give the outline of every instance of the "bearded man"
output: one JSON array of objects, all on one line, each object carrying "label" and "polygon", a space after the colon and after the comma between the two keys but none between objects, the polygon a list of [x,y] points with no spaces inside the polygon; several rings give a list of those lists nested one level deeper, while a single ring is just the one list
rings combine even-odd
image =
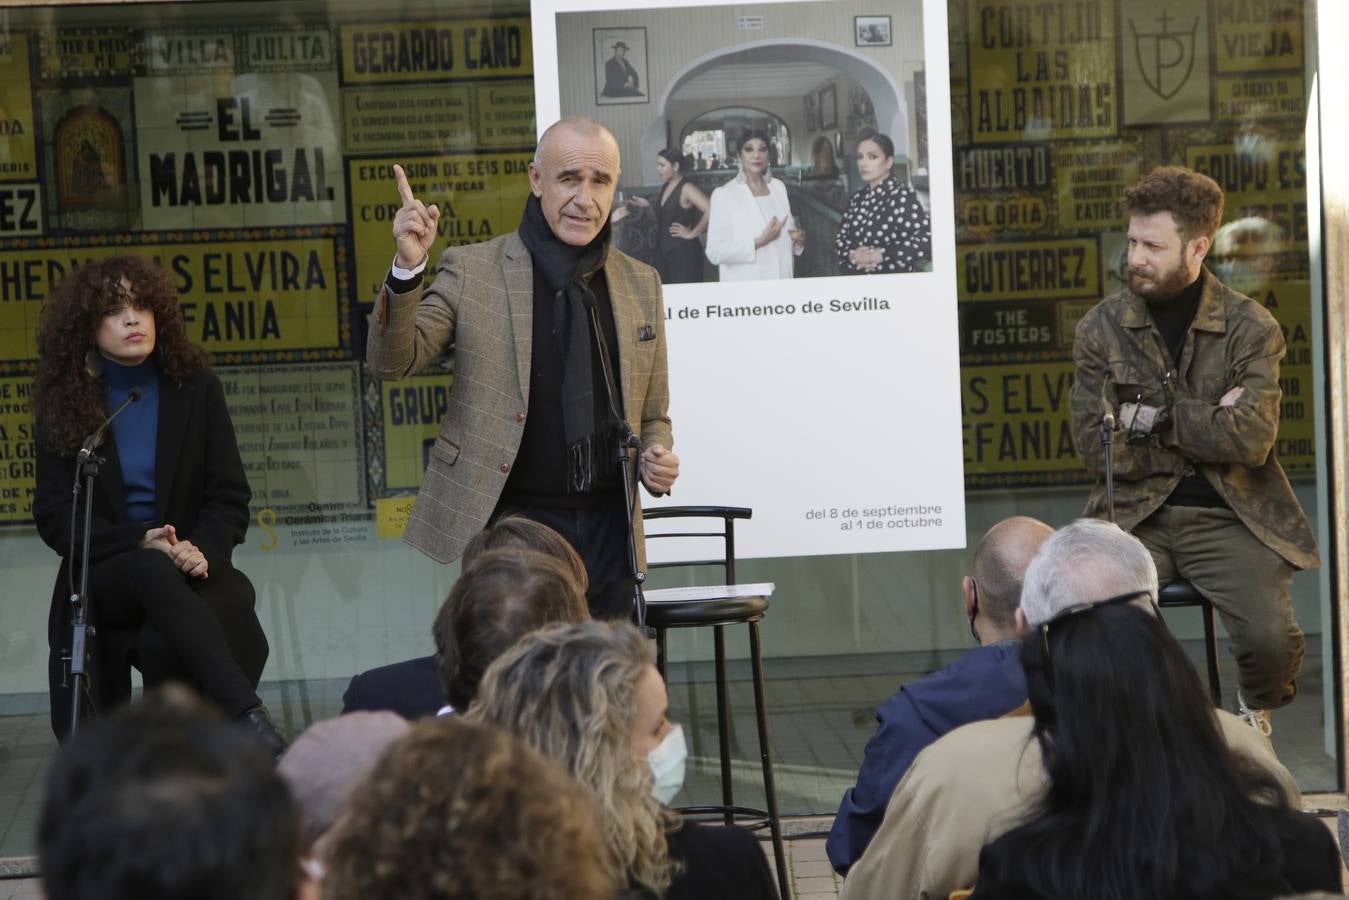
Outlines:
[{"label": "bearded man", "polygon": [[1078,323],[1073,348],[1076,372],[1071,401],[1076,448],[1097,481],[1086,508],[1087,516],[1107,517],[1102,425],[1105,414],[1113,416],[1115,521],[1143,542],[1155,560],[1161,584],[1184,578],[1217,609],[1230,636],[1239,671],[1238,708],[1253,726],[1269,733],[1269,711],[1292,702],[1306,641],[1293,616],[1290,585],[1294,571],[1320,565],[1312,530],[1274,453],[1280,410],[1279,364],[1286,350],[1280,325],[1264,307],[1227,287],[1202,266],[1222,217],[1224,195],[1213,179],[1179,166],[1157,167],[1123,194],[1128,217],[1128,288],[1103,300]]}]

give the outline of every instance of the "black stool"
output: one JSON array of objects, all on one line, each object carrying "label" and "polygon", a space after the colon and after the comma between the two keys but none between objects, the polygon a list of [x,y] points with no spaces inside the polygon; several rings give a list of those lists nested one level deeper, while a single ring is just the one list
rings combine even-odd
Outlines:
[{"label": "black stool", "polygon": [[1223,702],[1219,672],[1219,650],[1216,631],[1214,611],[1211,603],[1194,589],[1188,581],[1176,580],[1161,587],[1158,597],[1158,604],[1161,608],[1200,607],[1204,627],[1206,659],[1210,694],[1215,707],[1222,708]]},{"label": "black stool", "polygon": [[[715,680],[722,797],[722,804],[680,808],[680,812],[696,815],[720,814],[727,825],[735,824],[737,815],[763,820],[770,832],[782,900],[792,897],[787,873],[769,741],[759,624],[766,613],[773,588],[771,584],[735,585],[734,520],[750,518],[751,510],[744,508],[698,506],[657,508],[643,511],[644,521],[668,518],[720,518],[721,528],[715,531],[686,531],[646,534],[647,540],[670,538],[713,538],[722,541],[722,558],[689,562],[648,564],[648,569],[682,566],[721,566],[727,584],[647,591],[646,621],[656,632],[659,671],[665,678],[667,659],[667,631],[672,628],[713,627]],[[733,797],[730,749],[730,719],[724,627],[739,624],[748,626],[751,670],[766,810],[737,806]]]}]

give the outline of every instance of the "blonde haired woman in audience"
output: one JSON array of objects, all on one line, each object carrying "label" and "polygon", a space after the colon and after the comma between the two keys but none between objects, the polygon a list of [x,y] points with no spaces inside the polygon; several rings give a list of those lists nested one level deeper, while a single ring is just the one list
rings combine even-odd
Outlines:
[{"label": "blonde haired woman in audience", "polygon": [[326,872],[322,889],[323,900],[583,900],[611,900],[617,887],[608,869],[606,851],[593,797],[550,761],[500,729],[467,723],[459,718],[422,719],[380,759],[368,778],[356,789],[326,848]]},{"label": "blonde haired woman in audience", "polygon": [[605,825],[610,872],[639,897],[753,900],[778,896],[764,856],[750,833],[738,828],[700,826],[684,821],[666,806],[682,785],[685,751],[682,729],[669,721],[665,686],[654,666],[653,648],[632,625],[589,622],[547,628],[527,636],[488,668],[468,718],[505,727],[564,767],[597,795]]}]

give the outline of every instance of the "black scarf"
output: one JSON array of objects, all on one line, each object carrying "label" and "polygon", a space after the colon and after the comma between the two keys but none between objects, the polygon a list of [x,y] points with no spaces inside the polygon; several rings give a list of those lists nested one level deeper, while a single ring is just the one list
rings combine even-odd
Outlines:
[{"label": "black scarf", "polygon": [[610,244],[611,228],[608,221],[590,243],[580,248],[558,240],[547,223],[538,197],[529,195],[517,233],[531,255],[534,268],[554,295],[554,331],[563,363],[562,414],[569,493],[590,492],[605,468],[614,423],[603,413],[609,406],[609,397],[596,397],[592,360],[591,313],[597,301],[588,281],[604,265]]}]

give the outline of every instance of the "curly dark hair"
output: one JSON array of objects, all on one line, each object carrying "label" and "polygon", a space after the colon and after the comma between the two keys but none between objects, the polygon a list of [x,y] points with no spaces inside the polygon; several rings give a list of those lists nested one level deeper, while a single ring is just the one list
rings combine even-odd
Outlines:
[{"label": "curly dark hair", "polygon": [[83,436],[97,429],[106,413],[104,388],[98,367],[89,365],[89,354],[94,351],[94,339],[103,318],[128,304],[153,313],[156,333],[154,354],[164,375],[176,381],[209,367],[210,355],[188,339],[177,294],[169,274],[161,266],[140,257],[125,255],[85,264],[72,271],[59,283],[43,306],[36,340],[39,357],[33,404],[35,417],[51,450],[73,451],[79,448]]},{"label": "curly dark hair", "polygon": [[608,872],[598,808],[593,795],[553,762],[500,728],[467,722],[457,717],[422,719],[386,752],[354,794],[323,849],[327,870],[322,892],[326,900],[359,900],[388,897],[415,900],[609,900],[619,886]]},{"label": "curly dark hair", "polygon": [[1126,189],[1123,194],[1123,207],[1127,214],[1147,216],[1159,212],[1169,212],[1173,216],[1179,233],[1185,243],[1202,236],[1212,239],[1221,222],[1224,206],[1224,195],[1218,184],[1208,176],[1180,166],[1159,166],[1154,168],[1136,184]]}]

